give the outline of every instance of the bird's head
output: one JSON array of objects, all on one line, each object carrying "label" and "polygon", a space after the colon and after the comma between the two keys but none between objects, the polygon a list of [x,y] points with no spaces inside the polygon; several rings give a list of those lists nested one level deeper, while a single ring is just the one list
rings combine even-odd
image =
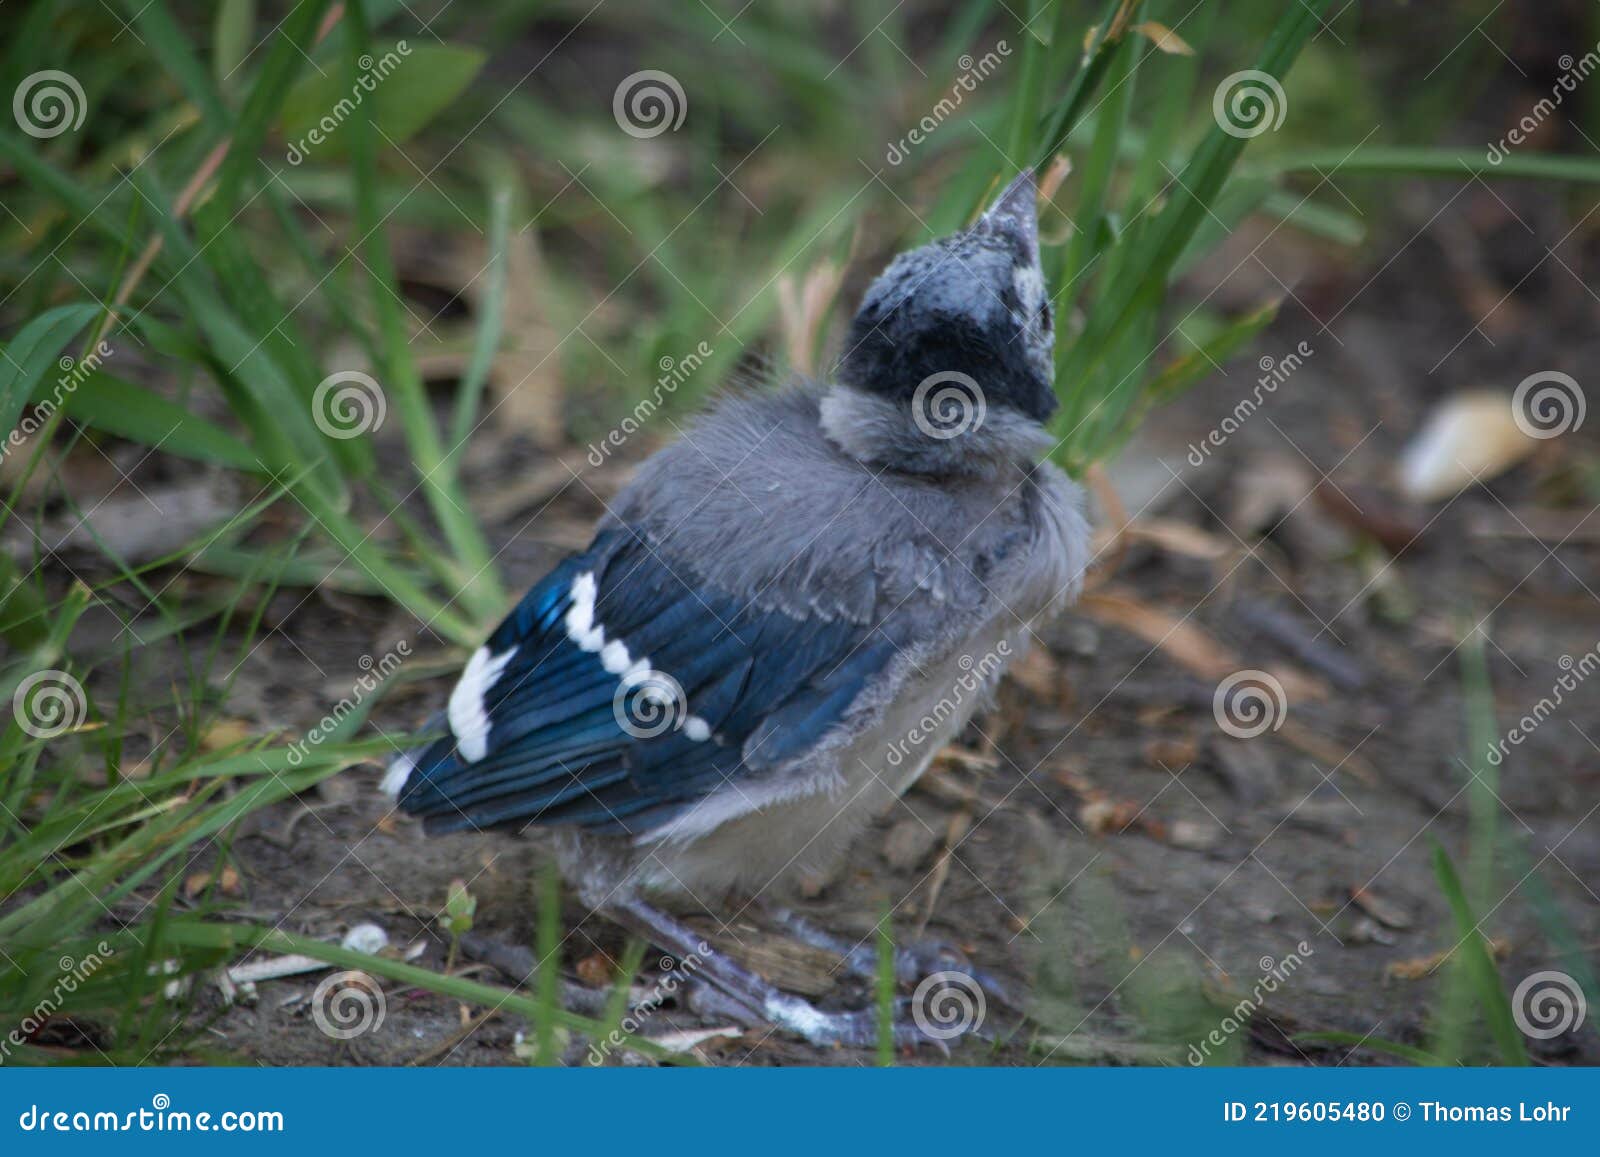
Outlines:
[{"label": "bird's head", "polygon": [[1031,171],[1024,171],[1001,192],[989,209],[969,228],[898,256],[870,286],[850,327],[837,375],[841,385],[904,408],[921,432],[938,441],[982,428],[983,422],[1043,424],[1059,405],[1053,389],[1054,319],[1040,264],[1035,180]]}]

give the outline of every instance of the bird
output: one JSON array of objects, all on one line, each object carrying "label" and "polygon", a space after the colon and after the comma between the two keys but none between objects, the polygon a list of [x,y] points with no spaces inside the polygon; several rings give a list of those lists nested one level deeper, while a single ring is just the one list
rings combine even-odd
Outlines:
[{"label": "bird", "polygon": [[[837,859],[961,731],[1041,623],[1078,597],[1090,551],[1083,490],[1047,458],[1055,409],[1053,308],[1041,268],[1035,176],[1024,169],[967,228],[898,255],[866,289],[831,374],[723,393],[671,443],[647,458],[597,522],[592,542],[539,579],[465,664],[438,722],[439,737],[392,760],[382,786],[428,832],[548,830],[561,873],[586,906],[670,953],[705,956],[709,947],[676,914],[686,907],[713,911],[730,896],[774,896]],[[771,984],[724,953],[711,953],[698,972],[729,1008],[818,1044],[872,1045],[877,1013],[827,1010]]]}]

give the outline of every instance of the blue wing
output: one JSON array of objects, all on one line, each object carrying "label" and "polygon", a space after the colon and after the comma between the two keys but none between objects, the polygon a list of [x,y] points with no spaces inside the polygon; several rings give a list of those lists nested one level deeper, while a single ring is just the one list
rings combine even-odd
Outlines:
[{"label": "blue wing", "polygon": [[[811,747],[838,722],[870,679],[884,669],[899,648],[888,631],[838,618],[800,617],[775,610],[760,610],[674,570],[631,530],[603,532],[587,552],[567,559],[533,588],[474,657],[450,699],[449,733],[407,760],[397,800],[405,811],[423,816],[428,832],[565,823],[606,832],[640,832],[661,823],[727,781],[757,774]],[[746,739],[762,727],[760,747],[745,758]]]}]

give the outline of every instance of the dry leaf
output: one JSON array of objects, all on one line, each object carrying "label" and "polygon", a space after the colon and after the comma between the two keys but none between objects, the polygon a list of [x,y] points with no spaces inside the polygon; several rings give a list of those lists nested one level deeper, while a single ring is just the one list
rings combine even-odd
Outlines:
[{"label": "dry leaf", "polygon": [[669,1052],[680,1053],[689,1052],[708,1042],[720,1038],[739,1039],[745,1031],[737,1026],[715,1027],[717,1028],[680,1030],[646,1038]]},{"label": "dry leaf", "polygon": [[1171,846],[1185,850],[1198,851],[1207,851],[1218,845],[1222,838],[1222,830],[1214,824],[1189,820],[1177,820],[1170,825],[1167,841]]},{"label": "dry leaf", "polygon": [[894,869],[900,871],[910,871],[921,865],[939,841],[940,833],[918,816],[911,816],[894,824],[884,838],[881,850],[885,860]]},{"label": "dry leaf", "polygon": [[1281,454],[1269,453],[1254,457],[1235,474],[1226,522],[1237,535],[1247,537],[1270,529],[1292,511],[1297,509],[1315,489],[1316,481],[1303,459]]},{"label": "dry leaf", "polygon": [[810,376],[817,373],[816,352],[822,347],[822,336],[835,298],[843,282],[844,270],[834,262],[824,259],[807,271],[802,282],[788,272],[779,277],[777,284],[780,323],[790,364],[799,373]]},{"label": "dry leaf", "polygon": [[1178,771],[1194,762],[1198,755],[1197,745],[1191,738],[1155,738],[1145,745],[1143,753],[1147,761],[1156,766],[1171,771]]},{"label": "dry leaf", "polygon": [[1006,671],[1006,675],[1036,699],[1051,702],[1059,700],[1067,690],[1066,682],[1059,666],[1042,648],[1033,648],[1012,662]]},{"label": "dry leaf", "polygon": [[1147,543],[1174,554],[1209,561],[1214,561],[1226,557],[1233,548],[1230,543],[1219,537],[1185,523],[1167,519],[1148,519],[1134,522],[1126,528],[1125,534],[1129,541]]},{"label": "dry leaf", "polygon": [[1158,21],[1148,20],[1133,26],[1133,31],[1147,37],[1158,50],[1164,53],[1176,55],[1193,56],[1195,51],[1186,41],[1170,28]]},{"label": "dry leaf", "polygon": [[1410,915],[1396,904],[1378,895],[1367,887],[1352,889],[1350,898],[1355,905],[1381,924],[1393,929],[1404,930],[1411,928],[1414,923]]},{"label": "dry leaf", "polygon": [[220,891],[228,895],[238,895],[240,890],[240,878],[236,870],[230,865],[224,865],[219,875],[210,871],[193,873],[185,879],[183,891],[187,897],[193,898],[209,888],[215,880]]},{"label": "dry leaf", "polygon": [[[1250,667],[1214,636],[1187,618],[1182,618],[1121,593],[1107,592],[1082,595],[1078,605],[1081,612],[1101,623],[1127,630],[1162,650],[1175,662],[1205,680],[1218,681],[1233,673]],[[1264,669],[1277,678],[1290,700],[1322,698],[1327,689],[1319,680],[1294,669],[1280,665]]]},{"label": "dry leaf", "polygon": [[1401,491],[1416,501],[1435,501],[1452,496],[1478,481],[1491,479],[1507,471],[1532,453],[1538,443],[1517,424],[1509,397],[1493,391],[1473,391],[1450,398],[1434,409],[1401,456],[1397,472]]},{"label": "dry leaf", "polygon": [[604,953],[596,952],[581,958],[574,967],[580,982],[591,988],[600,989],[610,987],[614,977],[614,964]]},{"label": "dry leaf", "polygon": [[249,726],[245,721],[237,719],[219,719],[203,735],[200,745],[204,752],[213,752],[237,745],[249,739],[251,734]]},{"label": "dry leaf", "polygon": [[536,229],[513,231],[507,240],[503,346],[495,360],[490,380],[496,422],[504,428],[527,435],[542,445],[554,445],[563,437],[563,392],[557,351],[562,337],[551,321],[550,288]]},{"label": "dry leaf", "polygon": [[[1387,979],[1412,981],[1426,978],[1434,973],[1452,954],[1453,949],[1434,953],[1427,956],[1392,962],[1385,967],[1384,974]],[[1502,938],[1493,938],[1486,941],[1493,958],[1502,959],[1508,955],[1511,947],[1509,940]]]}]

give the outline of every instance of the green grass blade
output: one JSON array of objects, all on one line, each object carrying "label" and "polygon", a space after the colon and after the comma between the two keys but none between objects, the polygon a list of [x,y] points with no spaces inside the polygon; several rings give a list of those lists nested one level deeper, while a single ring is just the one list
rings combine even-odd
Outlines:
[{"label": "green grass blade", "polygon": [[283,102],[295,78],[304,66],[319,22],[329,0],[300,0],[277,27],[269,50],[237,120],[228,154],[219,173],[216,200],[230,212],[238,207],[240,190],[246,177],[254,174],[260,162],[257,155],[270,127],[276,120]]},{"label": "green grass blade", "polygon": [[1035,167],[1042,170],[1063,147],[1084,112],[1090,98],[1099,86],[1114,53],[1125,35],[1136,0],[1110,0],[1102,19],[1096,26],[1085,61],[1075,74],[1065,94],[1044,120],[1041,135],[1043,142],[1035,158]]},{"label": "green grass blade", "polygon": [[171,77],[175,80],[199,109],[209,129],[218,137],[225,132],[231,119],[211,81],[210,75],[192,48],[189,40],[173,16],[164,0],[123,0],[123,6],[128,12],[133,29]]},{"label": "green grass blade", "polygon": [[93,303],[75,303],[57,307],[33,319],[0,352],[0,429],[10,434],[15,430],[24,408],[35,395],[47,375],[56,370],[64,377],[70,367],[57,362],[61,349],[103,311]]},{"label": "green grass blade", "polygon": [[482,318],[477,331],[470,362],[458,388],[450,436],[449,471],[457,475],[463,450],[477,423],[482,395],[503,334],[507,273],[506,255],[512,200],[512,174],[502,173],[492,182],[489,198],[488,261],[482,297]]},{"label": "green grass blade", "polygon": [[[436,422],[430,410],[404,326],[397,280],[376,203],[376,135],[366,105],[359,105],[349,124],[354,159],[358,222],[384,351],[383,379],[401,419],[430,509],[444,532],[455,559],[468,577],[459,595],[471,613],[487,622],[504,612],[506,598],[486,542],[462,492],[450,476]],[[351,0],[345,19],[348,40],[346,74],[353,84],[360,71],[359,55],[369,50],[367,24],[361,0]]]},{"label": "green grass blade", "polygon": [[1302,1042],[1317,1044],[1340,1044],[1393,1056],[1420,1066],[1435,1067],[1446,1063],[1443,1059],[1424,1049],[1385,1039],[1343,1031],[1316,1031],[1296,1034],[1292,1039],[1297,1043]]},{"label": "green grass blade", "polygon": [[1328,173],[1336,170],[1341,175],[1434,176],[1469,179],[1475,176],[1488,178],[1600,182],[1600,158],[1576,155],[1510,153],[1497,163],[1490,160],[1485,150],[1399,146],[1365,146],[1353,149],[1324,149],[1290,152],[1264,160],[1251,168],[1270,174],[1309,173]]},{"label": "green grass blade", "polygon": [[[1458,874],[1443,847],[1435,842],[1432,858],[1435,875],[1450,907],[1459,941],[1452,958],[1466,972],[1493,1037],[1499,1049],[1502,1062],[1508,1065],[1527,1066],[1530,1062],[1499,975]],[[1446,1048],[1437,1050],[1446,1057],[1457,1055],[1460,1050]]]},{"label": "green grass blade", "polygon": [[[159,447],[162,452],[248,472],[259,472],[263,466],[256,452],[227,431],[147,389],[100,371],[79,382],[62,407],[69,417],[80,423],[152,447]],[[42,385],[36,392],[36,401],[50,391]]]}]

